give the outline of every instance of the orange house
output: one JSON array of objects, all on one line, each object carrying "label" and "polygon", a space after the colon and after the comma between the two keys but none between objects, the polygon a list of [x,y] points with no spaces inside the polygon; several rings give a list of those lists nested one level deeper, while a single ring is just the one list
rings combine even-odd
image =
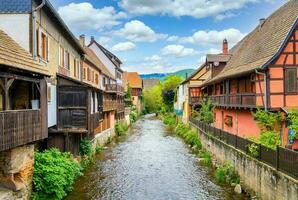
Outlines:
[{"label": "orange house", "polygon": [[[286,114],[289,109],[298,108],[298,87],[297,83],[298,49],[298,18],[298,1],[289,1],[266,19],[261,19],[257,27],[230,50],[231,58],[223,69],[215,76],[205,82],[202,88],[203,93],[211,98],[216,105],[214,113],[215,119],[214,126],[234,134],[244,137],[259,137],[260,130],[253,118],[251,112],[258,107],[266,109],[270,111],[281,111]],[[284,122],[281,133],[283,146],[289,144],[288,137],[287,122]]]}]

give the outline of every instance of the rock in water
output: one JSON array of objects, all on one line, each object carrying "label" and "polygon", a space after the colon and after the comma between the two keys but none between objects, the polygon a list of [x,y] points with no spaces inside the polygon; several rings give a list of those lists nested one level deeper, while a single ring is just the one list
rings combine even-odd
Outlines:
[{"label": "rock in water", "polygon": [[234,192],[238,194],[241,194],[242,193],[242,189],[240,184],[237,184],[234,189]]}]

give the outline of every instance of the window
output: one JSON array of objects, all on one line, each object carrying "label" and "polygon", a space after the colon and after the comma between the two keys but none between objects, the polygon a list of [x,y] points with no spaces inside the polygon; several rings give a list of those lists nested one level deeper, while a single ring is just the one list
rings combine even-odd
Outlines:
[{"label": "window", "polygon": [[90,71],[90,70],[91,69],[87,68],[87,80],[90,81],[91,79],[90,74],[91,76]]},{"label": "window", "polygon": [[66,69],[70,69],[70,55],[68,51],[65,51],[64,54],[64,66]]},{"label": "window", "polygon": [[38,54],[44,61],[48,61],[48,53],[49,47],[48,49],[49,43],[49,41],[47,35],[43,32],[39,30],[37,30],[37,48]]},{"label": "window", "polygon": [[77,61],[74,57],[74,63],[73,61],[74,65],[74,77],[78,77],[78,70]]},{"label": "window", "polygon": [[286,93],[292,93],[297,91],[297,69],[295,68],[289,68],[285,70],[285,87]]},{"label": "window", "polygon": [[63,49],[60,45],[59,50],[59,65],[60,67],[64,67],[64,47]]},{"label": "window", "polygon": [[94,71],[92,69],[91,76],[91,81],[94,82]]},{"label": "window", "polygon": [[86,68],[84,68],[83,71],[83,80],[86,80]]},{"label": "window", "polygon": [[95,82],[98,86],[99,81],[99,77],[97,73],[95,76]]}]

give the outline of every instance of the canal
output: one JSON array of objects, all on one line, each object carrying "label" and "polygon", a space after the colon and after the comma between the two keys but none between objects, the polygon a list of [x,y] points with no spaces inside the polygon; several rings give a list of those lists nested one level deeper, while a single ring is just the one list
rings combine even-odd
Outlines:
[{"label": "canal", "polygon": [[210,174],[210,169],[199,164],[197,158],[192,154],[190,150],[180,139],[176,137],[165,127],[161,121],[152,116],[145,116],[135,124],[126,137],[118,138],[118,141],[111,143],[106,150],[97,155],[94,163],[85,171],[83,176],[76,181],[73,192],[65,199],[70,200],[108,199],[117,200],[188,200],[196,199],[203,200],[208,199],[212,200],[221,199],[236,200],[244,198],[233,193],[231,188],[227,188],[217,185]]}]

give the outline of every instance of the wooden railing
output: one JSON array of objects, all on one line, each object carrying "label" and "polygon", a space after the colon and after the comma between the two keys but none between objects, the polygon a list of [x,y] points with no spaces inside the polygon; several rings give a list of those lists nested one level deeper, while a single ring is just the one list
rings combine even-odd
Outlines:
[{"label": "wooden railing", "polygon": [[42,122],[41,117],[40,110],[12,110],[10,111],[1,111],[0,114],[0,151],[9,149],[36,141],[43,139],[42,128]]},{"label": "wooden railing", "polygon": [[105,86],[106,92],[111,93],[124,93],[124,88],[121,86],[117,84],[108,84]]},{"label": "wooden railing", "polygon": [[104,100],[103,103],[103,111],[105,111],[116,110],[117,108],[117,104],[116,100]]},{"label": "wooden railing", "polygon": [[[211,136],[217,139],[213,141],[215,141],[228,144],[248,155],[253,157],[264,163],[268,164],[276,169],[285,173],[297,179],[298,179],[298,152],[278,146],[274,149],[272,149],[256,143],[250,140],[243,138],[220,129],[214,127],[209,124],[205,123],[194,118],[190,117],[189,120],[191,123],[199,129],[201,134],[205,134],[209,137]],[[249,151],[249,147],[253,145],[257,148],[253,154]]]},{"label": "wooden railing", "polygon": [[210,98],[214,103],[215,104],[219,106],[236,107],[256,107],[256,94],[254,93],[245,93],[241,94],[232,94],[224,95],[210,96]]}]

